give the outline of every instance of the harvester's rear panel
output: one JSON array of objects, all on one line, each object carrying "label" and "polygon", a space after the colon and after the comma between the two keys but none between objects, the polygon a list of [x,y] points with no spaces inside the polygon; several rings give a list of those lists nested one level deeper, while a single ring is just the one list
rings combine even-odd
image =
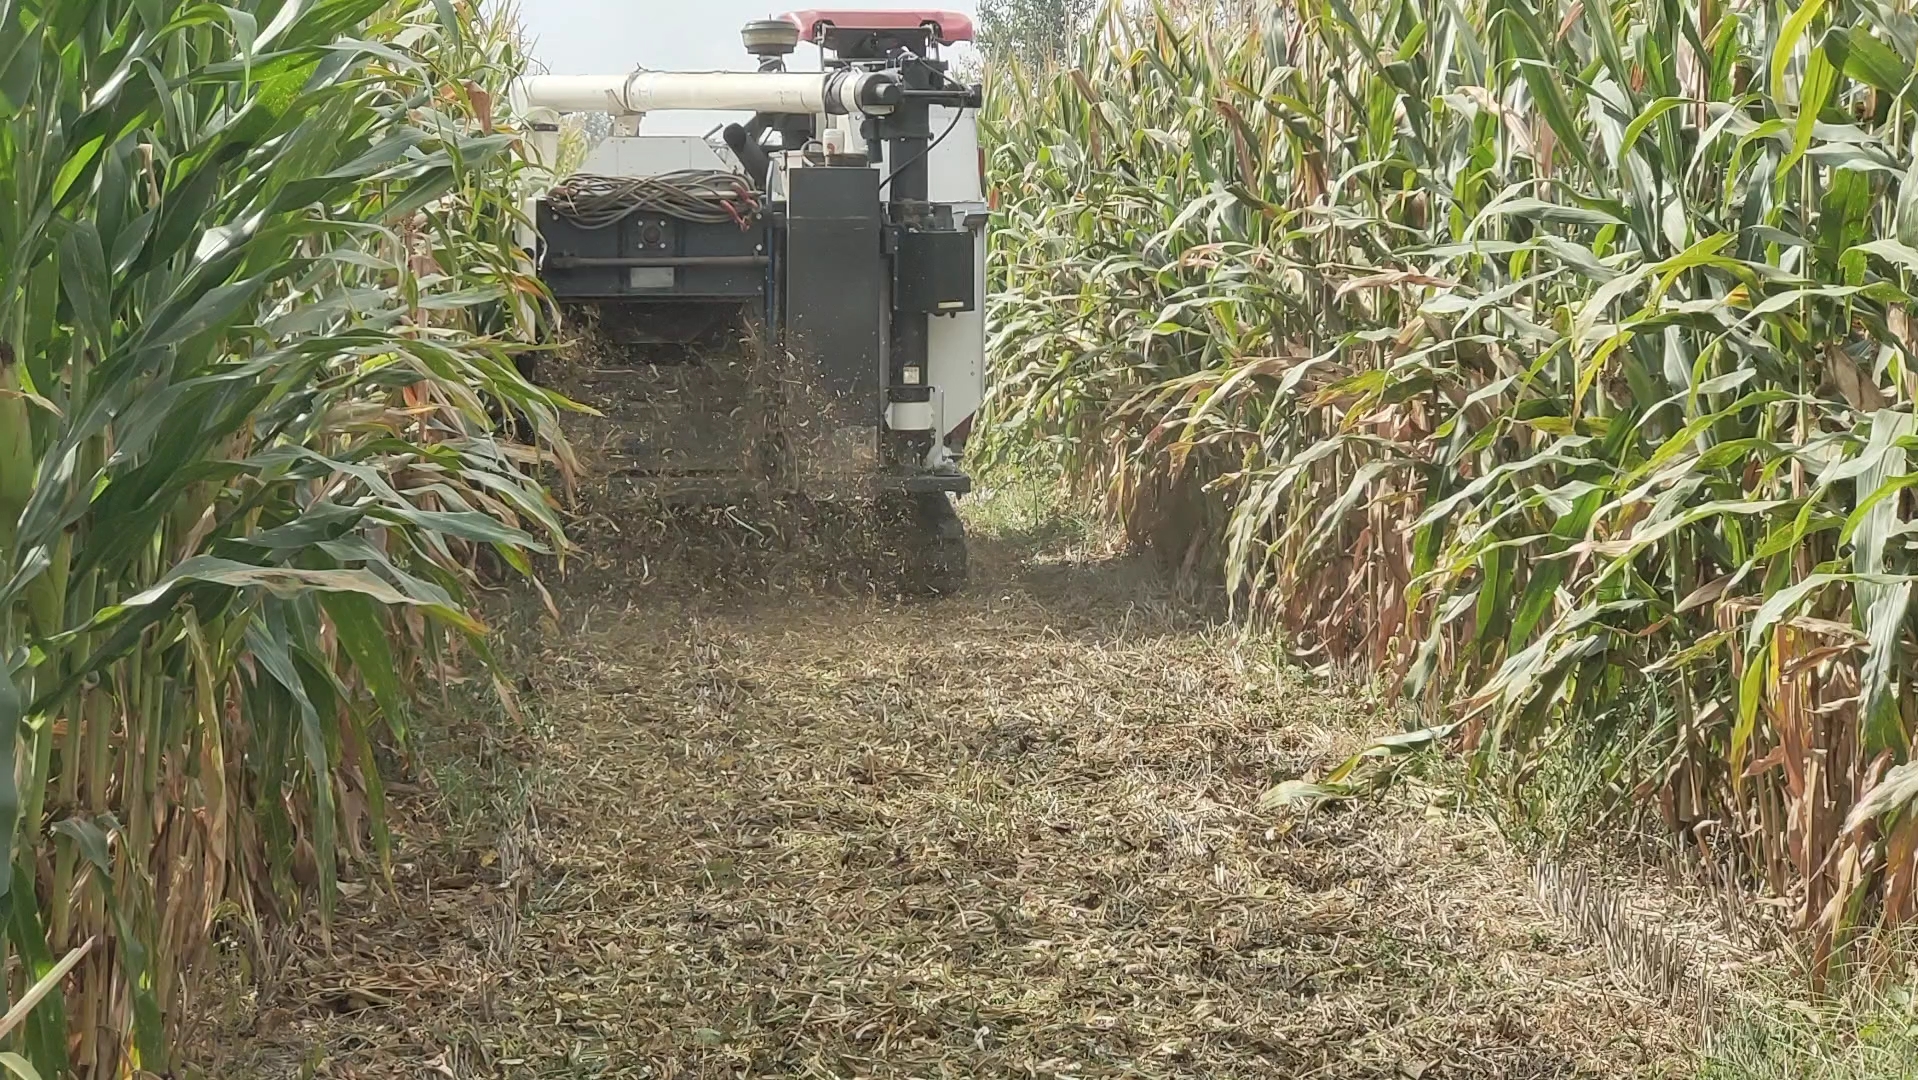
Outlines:
[{"label": "harvester's rear panel", "polygon": [[637,213],[591,228],[542,200],[538,209],[538,228],[547,248],[542,274],[557,299],[566,300],[674,299],[678,300],[757,301],[766,292],[768,259],[763,225],[755,220],[704,222],[683,220],[665,213]]},{"label": "harvester's rear panel", "polygon": [[884,410],[882,379],[884,369],[885,263],[881,260],[882,224],[877,171],[872,169],[815,167],[793,171],[789,178],[787,244],[784,260],[787,348],[802,371],[815,372],[823,406],[837,425],[857,427],[874,446],[861,452],[862,463],[869,468],[876,452],[876,440]]}]

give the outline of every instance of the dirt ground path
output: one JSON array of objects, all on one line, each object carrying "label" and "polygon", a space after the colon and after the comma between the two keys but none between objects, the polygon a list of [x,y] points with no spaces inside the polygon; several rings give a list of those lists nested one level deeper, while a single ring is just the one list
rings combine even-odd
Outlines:
[{"label": "dirt ground path", "polygon": [[988,514],[976,518],[976,583],[963,597],[903,603],[864,596],[711,596],[633,580],[577,586],[564,595],[564,624],[520,659],[530,719],[513,735],[481,738],[467,773],[443,771],[397,799],[398,895],[354,889],[331,948],[290,948],[215,1033],[223,1077],[493,1078],[896,1077],[1519,1078],[1687,1075],[1686,1026],[1615,979],[1597,951],[1574,943],[1525,896],[1523,871],[1491,833],[1414,788],[1380,803],[1298,817],[1257,811],[1269,783],[1323,769],[1380,723],[1356,695],[1336,693],[1169,597],[1145,567],[1075,536]]}]

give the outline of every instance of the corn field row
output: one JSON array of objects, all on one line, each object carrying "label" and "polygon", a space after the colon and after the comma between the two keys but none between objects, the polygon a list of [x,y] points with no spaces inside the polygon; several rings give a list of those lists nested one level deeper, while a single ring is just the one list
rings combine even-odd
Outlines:
[{"label": "corn field row", "polygon": [[466,0],[0,0],[0,630],[0,824],[10,843],[0,867],[1,959],[12,1013],[0,1070],[22,1077],[168,1075],[186,999],[220,919],[252,924],[286,915],[309,894],[326,907],[344,870],[377,879],[386,853],[379,763],[403,742],[413,688],[484,637],[461,600],[483,550],[525,569],[528,552],[557,542],[558,524],[531,472],[538,455],[491,436],[504,406],[551,440],[559,402],[526,383],[512,361],[541,318],[540,291],[514,250],[515,133],[496,105],[522,60],[509,33]]},{"label": "corn field row", "polygon": [[1780,898],[1820,944],[1820,962],[1842,959],[1856,929],[1918,916],[1918,610],[1918,501],[1918,357],[1912,289],[1918,268],[1918,20],[1901,0],[1298,0],[1249,18],[1112,4],[1075,56],[1054,69],[998,69],[988,109],[998,216],[993,455],[1040,455],[1101,496],[1134,536],[1195,573],[1222,576],[1242,611],[1282,627],[1301,650],[1389,670],[1474,766],[1539,813],[1625,814],[1662,825]]}]

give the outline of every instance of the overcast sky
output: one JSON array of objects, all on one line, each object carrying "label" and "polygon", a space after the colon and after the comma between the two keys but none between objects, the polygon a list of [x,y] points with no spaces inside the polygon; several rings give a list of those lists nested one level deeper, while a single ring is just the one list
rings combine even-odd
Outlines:
[{"label": "overcast sky", "polygon": [[[865,9],[938,8],[976,14],[977,0],[846,0],[839,4],[816,0],[783,3],[779,0],[519,0],[518,12],[532,41],[535,58],[554,74],[623,74],[638,65],[655,70],[752,70],[755,65],[740,44],[739,29],[750,20],[775,16],[798,7]],[[649,116],[641,131],[698,133],[707,130],[721,118],[703,114]],[[811,45],[803,45],[792,66],[811,67],[817,54]]]}]

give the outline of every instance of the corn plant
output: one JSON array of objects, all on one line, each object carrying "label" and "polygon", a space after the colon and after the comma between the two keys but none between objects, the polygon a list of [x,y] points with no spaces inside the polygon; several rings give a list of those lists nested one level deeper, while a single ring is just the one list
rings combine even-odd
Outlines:
[{"label": "corn plant", "polygon": [[1408,694],[1453,729],[1476,770],[1543,815],[1570,807],[1661,823],[1784,899],[1832,960],[1856,926],[1918,915],[1918,788],[1913,546],[1913,272],[1918,270],[1918,22],[1903,5],[1872,0],[1324,0],[1305,0],[1235,22],[1115,3],[1070,68],[996,70],[988,126],[999,211],[993,453],[1049,453],[1145,541],[1195,571],[1221,575],[1247,613],[1281,625],[1302,651],[1361,658],[1403,676]]},{"label": "corn plant", "polygon": [[0,605],[0,816],[10,843],[0,871],[6,981],[15,999],[72,967],[15,1031],[0,1064],[20,1076],[163,1074],[216,914],[271,919],[312,894],[327,908],[344,862],[378,877],[386,847],[376,746],[403,738],[414,684],[446,642],[483,644],[483,627],[460,602],[477,551],[526,569],[526,553],[557,540],[557,522],[528,470],[540,453],[495,440],[493,415],[510,408],[552,443],[557,401],[523,381],[512,360],[543,317],[539,289],[514,249],[517,167],[503,89],[522,62],[512,36],[464,2],[388,0],[8,0],[0,5]]}]

